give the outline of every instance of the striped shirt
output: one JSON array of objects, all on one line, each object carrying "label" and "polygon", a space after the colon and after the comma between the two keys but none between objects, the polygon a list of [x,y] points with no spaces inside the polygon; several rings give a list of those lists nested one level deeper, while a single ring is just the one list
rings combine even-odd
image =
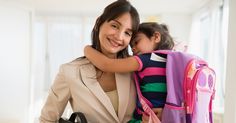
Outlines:
[{"label": "striped shirt", "polygon": [[[167,94],[166,81],[166,61],[167,55],[165,54],[156,53],[152,52],[154,53],[147,53],[136,56],[135,57],[139,63],[140,66],[138,71],[135,72],[136,76],[138,77],[138,81],[142,95],[151,102],[153,106],[152,108],[163,108],[165,104]],[[140,100],[137,100],[136,105],[136,109],[134,113],[133,118],[130,122],[141,122],[142,116],[141,112],[143,111],[142,107],[139,101]]]}]

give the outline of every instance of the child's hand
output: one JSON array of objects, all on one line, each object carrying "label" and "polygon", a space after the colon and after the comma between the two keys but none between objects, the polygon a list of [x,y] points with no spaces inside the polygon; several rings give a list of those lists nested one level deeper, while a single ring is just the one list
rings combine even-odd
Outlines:
[{"label": "child's hand", "polygon": [[[161,122],[163,108],[152,108],[153,112],[157,115],[158,118]],[[144,113],[143,112],[142,119],[142,123],[148,123],[149,117],[149,116]]]},{"label": "child's hand", "polygon": [[86,45],[84,48],[84,55],[87,56],[88,54],[88,49],[93,47],[90,46],[92,45]]},{"label": "child's hand", "polygon": [[152,109],[155,114],[156,114],[160,121],[161,121],[163,108],[154,108]]},{"label": "child's hand", "polygon": [[149,116],[144,113],[143,112],[142,118],[142,122],[140,123],[148,123],[149,117]]}]

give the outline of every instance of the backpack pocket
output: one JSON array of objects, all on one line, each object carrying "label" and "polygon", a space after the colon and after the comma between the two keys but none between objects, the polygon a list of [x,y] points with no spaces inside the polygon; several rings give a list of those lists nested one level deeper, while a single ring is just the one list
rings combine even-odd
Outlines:
[{"label": "backpack pocket", "polygon": [[178,106],[174,104],[169,103],[167,102],[164,107],[162,117],[162,123],[186,123],[186,115],[185,108],[182,106]]},{"label": "backpack pocket", "polygon": [[196,60],[192,60],[188,66],[185,72],[186,72],[185,76],[184,89],[186,105],[187,115],[191,116],[190,118],[192,123],[211,123],[212,121],[211,111],[212,101],[214,95],[215,89],[214,90],[215,84],[215,72],[205,64],[201,61]]},{"label": "backpack pocket", "polygon": [[196,87],[194,104],[193,111],[192,119],[193,123],[212,123],[211,111],[212,101],[214,95],[215,89],[214,91],[215,81],[215,74],[213,70],[208,68],[207,66],[203,66],[197,73],[195,78],[194,76],[194,81],[196,81]]}]

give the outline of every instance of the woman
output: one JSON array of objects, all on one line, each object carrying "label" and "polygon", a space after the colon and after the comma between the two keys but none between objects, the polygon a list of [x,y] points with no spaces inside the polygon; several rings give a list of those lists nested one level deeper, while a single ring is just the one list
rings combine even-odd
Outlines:
[{"label": "woman", "polygon": [[[111,72],[131,72],[135,71],[134,73],[137,78],[137,83],[141,86],[138,86],[141,93],[144,98],[145,98],[149,105],[157,115],[159,119],[156,118],[157,121],[161,120],[162,110],[165,106],[167,93],[166,82],[166,73],[165,75],[166,67],[166,61],[167,55],[159,53],[155,53],[156,50],[170,50],[174,47],[174,42],[170,34],[166,25],[164,24],[159,24],[155,22],[146,22],[140,24],[138,31],[135,36],[131,42],[132,51],[135,56],[132,56],[128,58],[116,59],[111,59],[102,54],[93,48],[89,46],[85,47],[84,52],[86,57],[97,67],[102,71]],[[148,117],[145,119],[144,111],[139,100],[138,99],[136,107],[132,120],[128,123],[133,123],[144,122]]]},{"label": "woman", "polygon": [[[85,58],[79,58],[71,62],[62,65],[58,74],[52,86],[46,102],[41,112],[40,121],[42,123],[57,122],[69,101],[74,112],[75,111],[83,112],[90,123],[126,123],[131,119],[135,106],[136,96],[134,84],[131,78],[131,73],[123,73],[121,74],[101,71]],[[92,32],[92,46],[105,55],[110,58],[124,58],[128,56],[128,52],[127,48],[132,36],[137,30],[139,22],[139,16],[135,8],[126,0],[120,0],[115,2],[114,2],[107,6],[101,16],[98,17]]]}]

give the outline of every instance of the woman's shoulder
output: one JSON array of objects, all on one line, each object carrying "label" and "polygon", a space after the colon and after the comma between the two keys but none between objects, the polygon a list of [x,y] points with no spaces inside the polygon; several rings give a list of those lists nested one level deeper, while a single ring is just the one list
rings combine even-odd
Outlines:
[{"label": "woman's shoulder", "polygon": [[89,68],[94,67],[88,59],[84,57],[80,57],[78,58],[77,58],[69,62],[65,63],[60,66],[59,71],[65,78],[68,78],[73,79],[78,78],[78,76],[81,71],[86,72],[85,70],[87,70]]},{"label": "woman's shoulder", "polygon": [[75,59],[68,63],[71,64],[80,65],[89,64],[90,62],[84,55],[83,57],[79,57]]},{"label": "woman's shoulder", "polygon": [[80,57],[78,58],[77,58],[69,62],[62,65],[63,66],[77,67],[90,64],[92,63],[85,57]]}]

